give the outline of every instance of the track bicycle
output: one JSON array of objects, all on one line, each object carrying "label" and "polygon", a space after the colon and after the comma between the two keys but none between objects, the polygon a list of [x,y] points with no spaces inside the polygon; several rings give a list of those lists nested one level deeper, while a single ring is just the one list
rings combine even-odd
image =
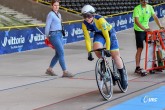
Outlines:
[{"label": "track bicycle", "polygon": [[[107,100],[111,99],[111,98],[113,94],[113,86],[117,83],[121,91],[121,92],[125,93],[127,91],[128,87],[128,85],[124,90],[123,87],[121,85],[122,81],[121,83],[121,77],[116,65],[113,59],[112,60],[112,70],[110,67],[109,63],[105,54],[105,52],[106,48],[101,48],[99,49],[93,50],[90,52],[95,52],[97,51],[101,53],[101,57],[99,58],[98,59],[95,66],[95,73],[97,85],[100,93],[105,100]],[[127,84],[128,82],[128,80],[127,71],[124,64],[124,62],[122,59],[123,65],[123,67],[126,74]],[[115,76],[118,76],[119,79],[117,80],[115,80]]]}]

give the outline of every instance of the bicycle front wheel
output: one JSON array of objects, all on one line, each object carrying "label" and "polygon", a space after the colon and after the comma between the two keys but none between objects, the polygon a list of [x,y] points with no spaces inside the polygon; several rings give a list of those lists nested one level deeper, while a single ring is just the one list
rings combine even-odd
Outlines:
[{"label": "bicycle front wheel", "polygon": [[112,96],[113,92],[113,87],[112,78],[111,73],[112,75],[111,71],[112,72],[109,66],[107,61],[104,60],[104,58],[99,58],[96,63],[95,70],[96,80],[98,88],[100,92],[100,93],[105,100],[109,100]]}]

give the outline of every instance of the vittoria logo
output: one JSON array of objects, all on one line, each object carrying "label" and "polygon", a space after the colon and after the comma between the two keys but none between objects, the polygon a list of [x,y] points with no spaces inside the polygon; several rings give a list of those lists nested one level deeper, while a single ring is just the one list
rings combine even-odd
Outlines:
[{"label": "vittoria logo", "polygon": [[14,45],[18,44],[16,45],[20,44],[24,44],[25,42],[25,38],[21,36],[19,38],[17,37],[12,37],[12,36],[8,38],[6,35],[3,40],[2,39],[1,43],[4,48],[6,45]]},{"label": "vittoria logo", "polygon": [[73,28],[71,34],[71,36],[82,34],[83,34],[83,30],[80,28]]},{"label": "vittoria logo", "polygon": [[162,15],[165,16],[165,10],[162,10]]},{"label": "vittoria logo", "polygon": [[121,18],[121,20],[117,20],[117,26],[124,25],[128,24],[127,23],[127,19],[122,20]]},{"label": "vittoria logo", "polygon": [[129,23],[133,23],[134,22],[133,17],[129,17]]},{"label": "vittoria logo", "polygon": [[29,41],[31,44],[34,40],[35,42],[38,41],[44,41],[46,37],[45,35],[37,34],[36,35],[32,34],[31,35],[29,39]]}]

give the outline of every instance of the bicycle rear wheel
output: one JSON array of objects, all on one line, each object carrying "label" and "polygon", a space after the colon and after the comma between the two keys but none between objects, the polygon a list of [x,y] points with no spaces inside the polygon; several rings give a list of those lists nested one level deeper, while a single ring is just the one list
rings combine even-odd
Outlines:
[{"label": "bicycle rear wheel", "polygon": [[96,63],[95,70],[96,80],[98,88],[100,92],[100,93],[105,100],[109,100],[112,96],[113,92],[113,85],[112,81],[111,70],[109,66],[107,61],[104,62],[103,58],[99,58]]},{"label": "bicycle rear wheel", "polygon": [[[116,70],[118,77],[119,75],[119,80],[117,80],[117,83],[121,91],[124,93],[127,91],[128,87],[128,85],[124,90],[123,87],[121,85],[122,81],[121,83],[121,76],[114,61],[113,59],[112,62],[114,66],[115,72]],[[128,84],[128,77],[127,72],[123,59],[121,58],[123,64],[123,68],[125,72],[127,81]]]}]

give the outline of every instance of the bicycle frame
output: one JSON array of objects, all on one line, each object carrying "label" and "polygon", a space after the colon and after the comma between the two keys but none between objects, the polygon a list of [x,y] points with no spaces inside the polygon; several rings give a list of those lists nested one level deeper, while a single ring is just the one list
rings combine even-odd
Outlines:
[{"label": "bicycle frame", "polygon": [[[90,52],[100,51],[101,53],[101,58],[103,59],[104,65],[107,67],[105,68],[109,68],[110,67],[109,62],[108,62],[106,57],[105,56],[105,52],[103,51],[107,48],[102,48],[100,49],[93,50]],[[114,75],[117,75],[117,69],[115,69],[116,67],[115,68],[115,63],[113,59],[111,59],[112,61],[112,65],[113,69],[110,68],[112,79],[114,83]],[[101,76],[104,77],[104,74],[100,73]],[[104,72],[106,72],[105,70]],[[107,63],[107,64],[106,65],[106,63]],[[112,70],[113,70],[113,71],[112,72]]]},{"label": "bicycle frame", "polygon": [[92,50],[91,52],[100,51],[101,57],[97,60],[95,68],[95,72],[97,85],[100,92],[100,93],[105,100],[109,100],[112,96],[113,92],[112,75],[111,68],[110,70],[109,64],[105,55],[105,48],[101,48],[101,49]]},{"label": "bicycle frame", "polygon": [[[106,62],[107,58],[106,60],[104,49],[105,49],[107,48],[102,48],[100,49],[93,50],[90,52],[94,52],[97,51],[101,52],[101,58],[102,58],[104,63],[103,63],[105,67],[110,65],[108,64],[107,66]],[[104,77],[104,74],[100,73],[101,76]],[[106,70],[103,71],[106,72]]]},{"label": "bicycle frame", "polygon": [[[116,81],[119,87],[122,92],[126,92],[128,87],[127,85],[127,88],[123,89],[121,85],[121,77],[119,74],[119,79],[117,80],[115,79],[115,75],[118,75],[118,70],[113,59],[112,60],[113,72],[112,69],[110,67],[109,63],[105,55],[105,48],[101,48],[101,49],[92,50],[91,52],[100,51],[101,57],[97,60],[95,68],[95,72],[97,85],[99,89],[100,93],[103,97],[104,99],[108,100],[112,97],[113,91],[113,84],[116,85]],[[125,70],[126,72],[126,69],[123,61],[122,58],[121,59],[123,63],[123,67]],[[102,86],[99,85],[100,82],[102,82]],[[127,76],[127,71],[126,74]]]}]

